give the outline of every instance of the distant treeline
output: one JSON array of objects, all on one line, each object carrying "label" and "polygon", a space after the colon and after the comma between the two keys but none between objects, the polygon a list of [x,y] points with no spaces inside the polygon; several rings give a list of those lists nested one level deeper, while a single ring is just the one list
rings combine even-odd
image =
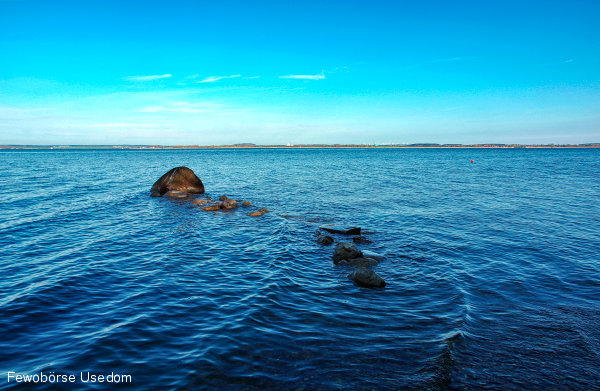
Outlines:
[{"label": "distant treeline", "polygon": [[229,145],[176,145],[172,146],[156,145],[0,145],[0,149],[53,149],[57,150],[72,149],[217,149],[240,148],[600,148],[600,143],[570,144],[448,144],[426,143],[404,144],[308,144],[266,145],[262,145],[250,143],[238,143]]}]

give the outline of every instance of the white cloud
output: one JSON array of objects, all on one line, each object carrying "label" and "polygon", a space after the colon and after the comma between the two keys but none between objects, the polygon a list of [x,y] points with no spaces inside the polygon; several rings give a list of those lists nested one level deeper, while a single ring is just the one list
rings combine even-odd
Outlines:
[{"label": "white cloud", "polygon": [[199,81],[196,82],[198,83],[209,83],[218,81],[224,79],[237,78],[241,76],[240,74],[236,74],[238,75],[220,76],[211,76]]},{"label": "white cloud", "polygon": [[157,75],[137,76],[130,76],[123,78],[123,80],[132,81],[149,81],[161,79],[168,78],[172,76],[171,74],[165,74],[161,75]]},{"label": "white cloud", "polygon": [[326,73],[322,72],[321,73],[313,75],[288,75],[280,76],[280,78],[285,79],[290,79],[311,80],[322,80],[326,78],[325,74]]}]

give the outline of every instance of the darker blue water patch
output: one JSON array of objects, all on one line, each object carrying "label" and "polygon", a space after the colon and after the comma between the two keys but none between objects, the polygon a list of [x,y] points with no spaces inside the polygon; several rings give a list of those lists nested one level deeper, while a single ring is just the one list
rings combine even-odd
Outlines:
[{"label": "darker blue water patch", "polygon": [[[7,373],[129,374],[134,382],[118,386],[133,389],[313,390],[428,389],[591,389],[600,384],[600,150],[324,150],[56,151],[2,151],[3,174],[0,180],[0,274],[0,369],[2,390],[18,386],[7,382]],[[315,243],[315,229],[326,224],[362,227],[373,242],[359,247],[387,255],[375,269],[389,284],[384,290],[359,288],[346,278],[352,269],[331,262],[332,249]],[[243,210],[215,215],[185,201],[148,197],[151,184],[169,169],[182,164],[193,169],[203,181],[210,197],[226,194],[272,211],[259,218],[248,217]],[[66,385],[25,385],[24,389],[107,389],[116,384],[78,382]]]}]

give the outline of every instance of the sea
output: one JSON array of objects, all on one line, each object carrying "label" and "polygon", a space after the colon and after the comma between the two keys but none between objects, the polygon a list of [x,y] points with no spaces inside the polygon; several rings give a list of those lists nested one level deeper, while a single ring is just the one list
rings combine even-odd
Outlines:
[{"label": "sea", "polygon": [[[199,390],[600,390],[600,149],[295,149],[98,150],[5,150],[0,153],[0,389],[64,390],[85,389]],[[361,288],[348,278],[353,267],[333,264],[334,245],[326,246],[316,242],[318,227],[360,227],[370,243],[359,243],[357,247],[386,256],[373,270],[387,282],[385,288]],[[149,197],[153,182],[177,165],[191,168],[205,184],[206,194],[182,199]],[[254,204],[216,215],[191,202],[194,198],[215,199],[222,195]],[[247,214],[263,206],[271,212],[257,218]],[[336,243],[354,240],[351,236],[333,234]]]}]

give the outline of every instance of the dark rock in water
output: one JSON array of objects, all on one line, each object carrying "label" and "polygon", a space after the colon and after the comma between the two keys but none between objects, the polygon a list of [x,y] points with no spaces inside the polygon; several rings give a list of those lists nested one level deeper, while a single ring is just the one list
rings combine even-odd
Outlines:
[{"label": "dark rock in water", "polygon": [[354,237],[353,238],[353,242],[358,243],[363,243],[367,244],[372,243],[372,241],[363,236],[356,236]]},{"label": "dark rock in water", "polygon": [[221,209],[221,205],[219,204],[214,204],[216,205],[205,206],[207,207],[202,207],[203,210],[208,211],[217,211]]},{"label": "dark rock in water", "polygon": [[161,196],[169,191],[174,190],[187,193],[199,194],[204,193],[204,186],[201,180],[196,176],[192,170],[186,167],[176,167],[164,174],[159,180],[155,182],[151,189],[151,196]]},{"label": "dark rock in water", "polygon": [[358,249],[354,243],[346,242],[341,242],[336,245],[334,252],[333,259],[336,264],[343,260],[349,260],[355,258],[361,257],[362,255],[361,251]]},{"label": "dark rock in water", "polygon": [[331,245],[334,241],[334,240],[331,236],[327,235],[319,234],[316,240],[319,244],[326,245]]},{"label": "dark rock in water", "polygon": [[365,287],[374,288],[378,287],[381,288],[386,286],[386,282],[376,273],[372,270],[365,267],[358,267],[355,271],[351,273],[348,277],[354,281],[357,285]]},{"label": "dark rock in water", "polygon": [[318,227],[321,229],[331,233],[345,234],[348,235],[360,235],[361,231],[361,228],[359,227],[338,228],[332,227]]},{"label": "dark rock in water", "polygon": [[220,201],[224,201],[228,199],[228,197],[224,195],[220,196],[219,199]]},{"label": "dark rock in water", "polygon": [[234,209],[238,207],[237,201],[234,201],[236,200],[226,198],[223,202],[221,206],[222,209],[228,209],[226,210]]},{"label": "dark rock in water", "polygon": [[271,212],[266,209],[267,208],[262,208],[257,211],[249,213],[248,212],[248,216],[253,216],[253,217],[265,215],[263,214],[268,213]]},{"label": "dark rock in water", "polygon": [[252,203],[249,201],[244,201],[242,204],[243,207],[247,207],[252,206]]},{"label": "dark rock in water", "polygon": [[189,196],[189,194],[181,191],[174,190],[170,190],[163,195],[165,197],[180,198],[184,198]]}]

